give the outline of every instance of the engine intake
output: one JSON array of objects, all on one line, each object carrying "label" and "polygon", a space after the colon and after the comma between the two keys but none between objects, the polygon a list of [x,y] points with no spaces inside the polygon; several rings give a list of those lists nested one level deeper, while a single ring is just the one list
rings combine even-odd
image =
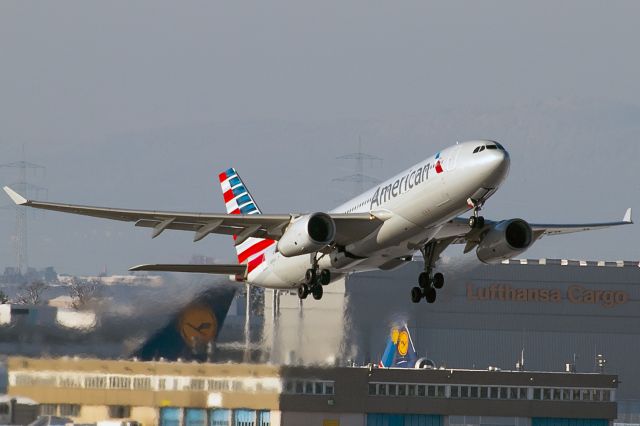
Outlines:
[{"label": "engine intake", "polygon": [[290,257],[313,253],[320,250],[333,242],[335,238],[335,224],[332,218],[326,213],[314,213],[294,219],[278,242],[277,247],[278,251],[285,257]]},{"label": "engine intake", "polygon": [[521,219],[512,219],[499,222],[492,227],[483,237],[476,251],[477,256],[479,260],[485,263],[495,263],[509,259],[523,253],[530,247],[533,242],[533,233],[529,224],[525,221]]}]

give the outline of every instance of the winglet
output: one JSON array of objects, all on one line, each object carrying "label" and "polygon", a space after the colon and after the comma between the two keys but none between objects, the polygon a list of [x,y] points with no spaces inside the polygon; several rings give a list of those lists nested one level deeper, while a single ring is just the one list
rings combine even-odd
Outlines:
[{"label": "winglet", "polygon": [[28,200],[23,197],[19,194],[11,189],[10,187],[6,186],[2,189],[7,193],[14,203],[18,205],[22,205],[27,204]]},{"label": "winglet", "polygon": [[623,222],[629,223],[633,223],[632,216],[632,208],[628,208],[623,218]]}]

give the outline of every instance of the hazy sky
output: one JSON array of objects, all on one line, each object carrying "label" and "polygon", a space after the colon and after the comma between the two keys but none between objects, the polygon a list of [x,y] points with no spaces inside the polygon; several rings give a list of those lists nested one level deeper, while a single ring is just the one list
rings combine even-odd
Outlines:
[{"label": "hazy sky", "polygon": [[[49,187],[49,200],[128,207],[221,211],[223,207],[213,175],[230,165],[237,165],[265,210],[273,212],[329,209],[342,196],[331,178],[351,171],[334,157],[352,151],[362,137],[366,150],[385,158],[382,169],[371,172],[383,178],[456,141],[477,137],[499,138],[513,153],[511,178],[486,214],[546,221],[617,219],[638,199],[636,139],[640,114],[639,3],[587,1],[543,2],[415,2],[335,1],[309,2],[171,2],[157,1],[0,2],[0,163],[18,160],[24,143],[29,160],[47,166],[46,177],[33,176],[33,183]],[[37,266],[54,265],[67,272],[94,272],[105,264],[117,273],[141,262],[185,261],[195,252],[229,260],[233,252],[224,237],[211,237],[194,247],[190,235],[165,235],[151,243],[147,232],[127,225],[49,213],[31,221],[31,263]],[[540,242],[530,254],[540,256],[638,258],[637,242],[640,232],[603,231],[592,237],[569,237]],[[14,215],[0,209],[0,267],[13,264]],[[11,171],[0,170],[1,182],[16,181]]]}]

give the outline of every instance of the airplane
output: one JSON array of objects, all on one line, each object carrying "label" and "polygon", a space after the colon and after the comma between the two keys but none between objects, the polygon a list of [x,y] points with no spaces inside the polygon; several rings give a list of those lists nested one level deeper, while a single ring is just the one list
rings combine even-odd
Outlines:
[{"label": "airplane", "polygon": [[[194,242],[200,241],[211,233],[233,235],[239,264],[197,265],[173,264],[145,264],[133,267],[130,271],[162,271],[223,274],[232,276],[234,280],[266,288],[296,290],[301,300],[311,294],[316,301],[322,298],[324,286],[350,273],[374,270],[392,270],[410,262],[418,251],[422,253],[424,268],[410,294],[412,302],[418,303],[423,299],[432,304],[445,281],[443,273],[434,271],[441,254],[450,244],[465,244],[463,252],[467,253],[475,249],[477,258],[484,263],[495,263],[521,255],[536,241],[544,236],[570,233],[631,224],[631,208],[627,210],[622,221],[584,224],[531,224],[522,219],[486,220],[478,213],[507,177],[510,167],[510,155],[500,143],[490,140],[473,140],[450,146],[328,212],[273,214],[263,214],[235,169],[231,168],[219,174],[227,214],[117,209],[45,202],[28,200],[8,187],[3,188],[17,205],[122,221],[135,222],[135,226],[152,228],[152,239],[168,229],[194,232]],[[473,212],[467,220],[459,216],[469,211]]]},{"label": "airplane", "polygon": [[387,340],[387,344],[384,352],[377,366],[380,368],[414,368],[418,369],[425,368],[435,368],[435,363],[427,358],[419,358],[414,346],[413,340],[409,331],[407,324],[403,324],[399,326],[393,326]]}]

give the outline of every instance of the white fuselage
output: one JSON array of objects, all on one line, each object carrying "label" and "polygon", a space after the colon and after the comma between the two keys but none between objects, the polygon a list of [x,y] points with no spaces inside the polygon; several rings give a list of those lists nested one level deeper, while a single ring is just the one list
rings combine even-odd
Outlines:
[{"label": "white fuselage", "polygon": [[[495,192],[508,173],[510,161],[508,153],[503,149],[487,149],[474,153],[474,148],[495,142],[479,140],[456,144],[441,151],[336,208],[330,213],[358,213],[369,212],[377,216],[381,213],[387,218],[376,230],[365,237],[343,248],[350,256],[351,261],[343,267],[335,268],[327,255],[319,260],[319,268],[332,270],[332,280],[348,273],[382,268],[387,269],[386,265],[393,265],[395,259],[411,256],[430,239],[438,237],[443,224],[471,209],[468,199],[483,202]],[[312,255],[286,257],[276,251],[274,246],[265,251],[265,261],[248,275],[247,282],[254,285],[272,288],[295,288],[305,281],[305,271],[311,267]]]}]

